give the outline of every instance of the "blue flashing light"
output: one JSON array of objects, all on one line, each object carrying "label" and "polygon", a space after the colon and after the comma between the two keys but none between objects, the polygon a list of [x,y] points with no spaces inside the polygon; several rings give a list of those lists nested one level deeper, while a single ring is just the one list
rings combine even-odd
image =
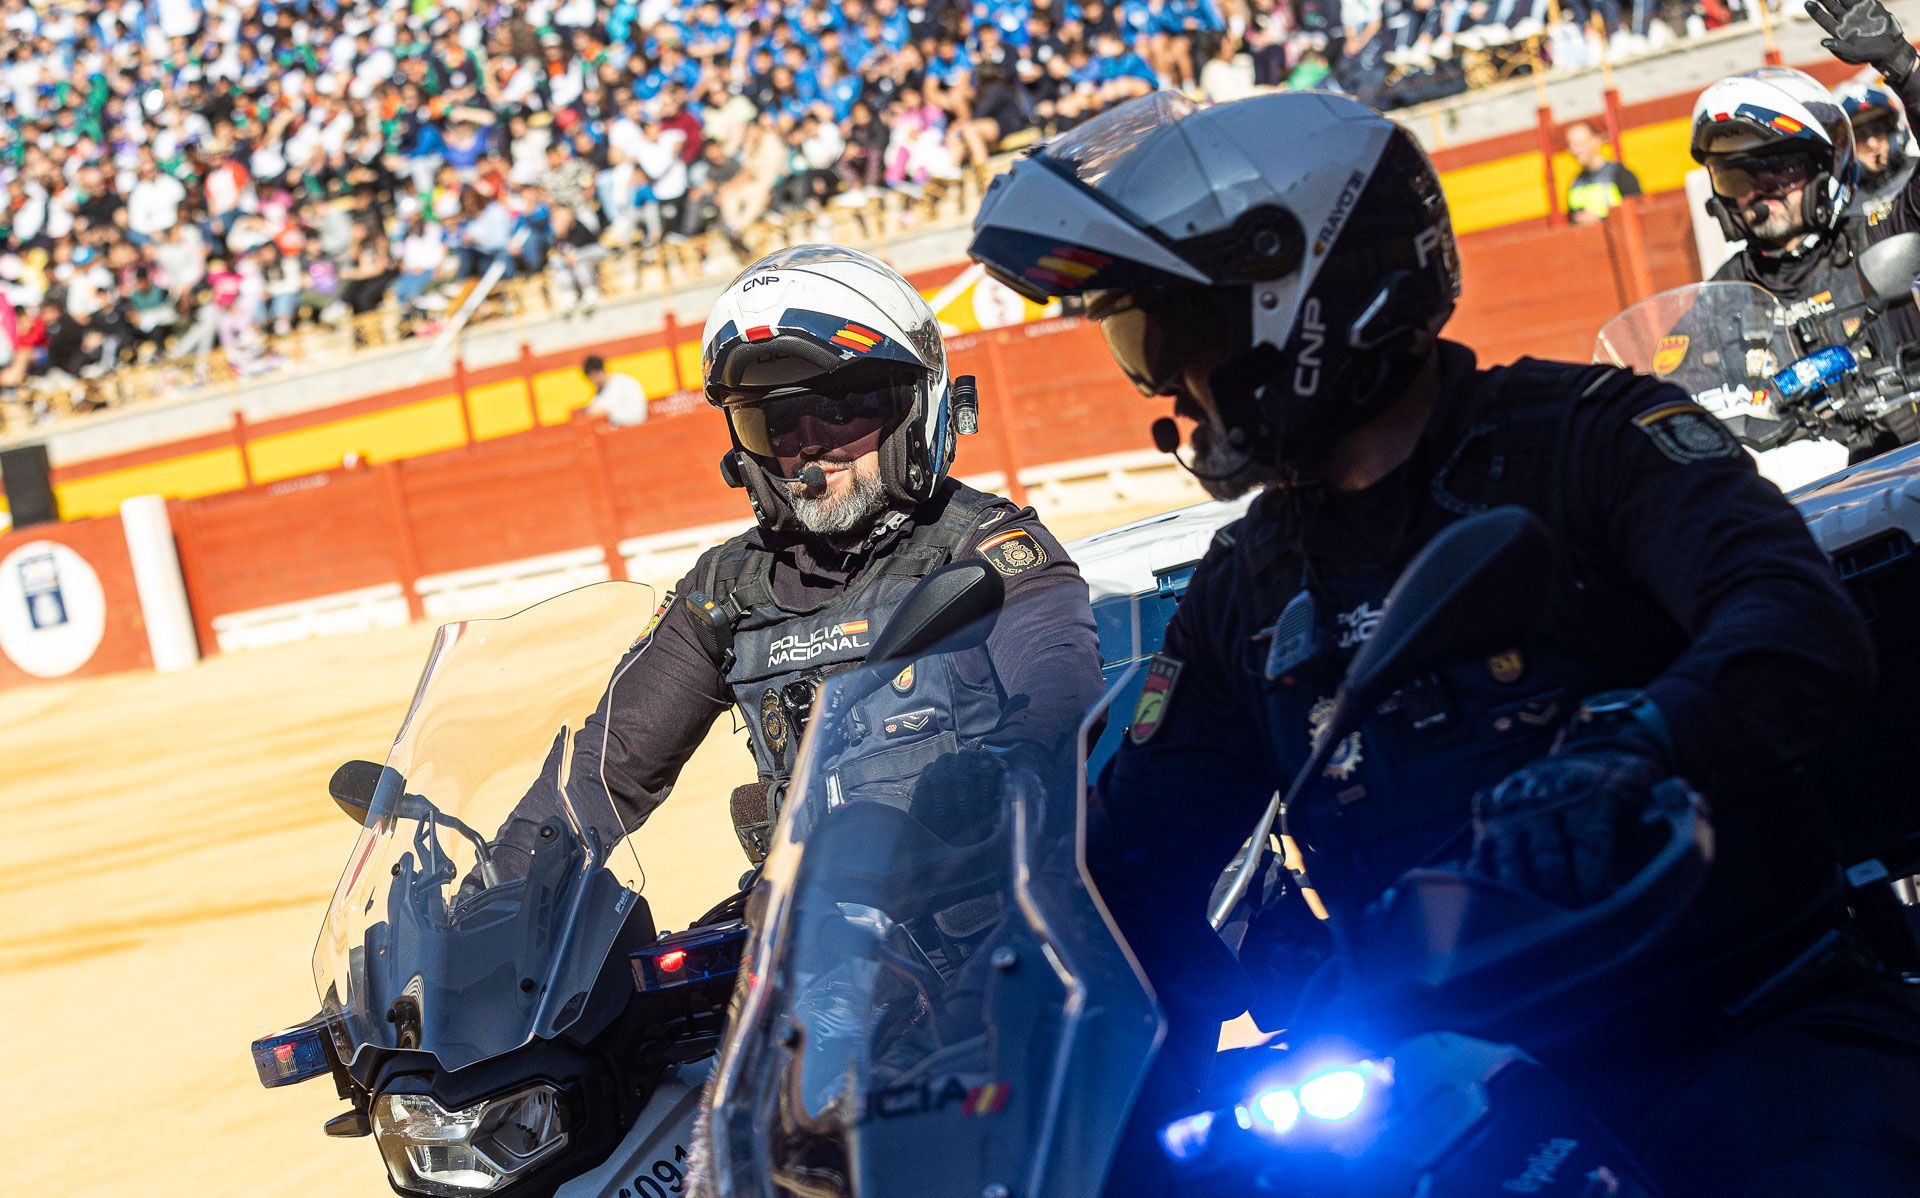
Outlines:
[{"label": "blue flashing light", "polygon": [[1354,1115],[1364,1104],[1368,1090],[1367,1074],[1358,1066],[1344,1066],[1322,1071],[1299,1085],[1298,1096],[1299,1105],[1309,1115],[1322,1121],[1333,1122],[1344,1120]]},{"label": "blue flashing light", "polygon": [[1191,1161],[1205,1150],[1216,1114],[1211,1111],[1203,1111],[1179,1119],[1163,1128],[1160,1134],[1163,1146],[1170,1157],[1177,1161]]},{"label": "blue flashing light", "polygon": [[1296,1125],[1301,1115],[1302,1105],[1299,1095],[1290,1087],[1276,1086],[1258,1092],[1254,1097],[1252,1105],[1259,1117],[1258,1129],[1269,1135],[1284,1135]]},{"label": "blue flashing light", "polygon": [[331,1066],[325,1047],[326,1027],[324,1023],[309,1023],[282,1031],[252,1042],[252,1053],[259,1079],[264,1087],[273,1088],[295,1084],[330,1072]]}]

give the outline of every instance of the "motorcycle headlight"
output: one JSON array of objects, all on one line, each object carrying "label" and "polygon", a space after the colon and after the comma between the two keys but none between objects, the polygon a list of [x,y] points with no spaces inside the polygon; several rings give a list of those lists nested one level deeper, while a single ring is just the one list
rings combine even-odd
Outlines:
[{"label": "motorcycle headlight", "polygon": [[557,1090],[541,1085],[448,1112],[429,1094],[386,1094],[374,1102],[373,1131],[396,1188],[435,1198],[452,1198],[491,1193],[507,1185],[541,1161],[562,1149],[568,1141],[565,1113]]}]

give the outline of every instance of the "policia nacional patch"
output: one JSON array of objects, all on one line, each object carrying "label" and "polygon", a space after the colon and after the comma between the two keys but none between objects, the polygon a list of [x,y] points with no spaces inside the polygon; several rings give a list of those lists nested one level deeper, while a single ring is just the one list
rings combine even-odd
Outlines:
[{"label": "policia nacional patch", "polygon": [[1633,424],[1647,434],[1663,454],[1675,462],[1689,464],[1738,456],[1741,452],[1739,445],[1721,422],[1693,402],[1674,402],[1661,405],[1633,418]]},{"label": "policia nacional patch", "polygon": [[997,571],[1006,576],[1013,576],[1045,563],[1048,559],[1045,549],[1024,530],[1013,529],[994,536],[981,543],[977,549]]},{"label": "policia nacional patch", "polygon": [[1134,712],[1128,735],[1134,745],[1143,745],[1152,737],[1162,723],[1183,663],[1163,654],[1157,654],[1148,665],[1145,681]]}]

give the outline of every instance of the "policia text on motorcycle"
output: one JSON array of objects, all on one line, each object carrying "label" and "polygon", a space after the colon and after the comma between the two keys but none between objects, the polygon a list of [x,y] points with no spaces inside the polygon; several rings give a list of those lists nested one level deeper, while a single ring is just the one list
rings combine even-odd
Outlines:
[{"label": "policia text on motorcycle", "polygon": [[[1215,879],[1309,753],[1345,665],[1374,632],[1390,584],[1421,547],[1461,516],[1506,504],[1530,508],[1551,531],[1561,563],[1542,626],[1488,657],[1458,661],[1400,690],[1345,739],[1284,821],[1337,928],[1359,936],[1368,906],[1412,866],[1476,871],[1577,912],[1616,891],[1646,865],[1635,831],[1656,784],[1678,775],[1706,796],[1717,850],[1702,896],[1623,980],[1584,992],[1546,1027],[1450,1028],[1521,1045],[1555,1069],[1671,1195],[1831,1196],[1910,1191],[1920,1173],[1920,1005],[1854,944],[1816,798],[1796,763],[1843,728],[1872,680],[1872,649],[1861,620],[1796,514],[1714,419],[1674,387],[1612,368],[1529,361],[1489,370],[1441,334],[1461,287],[1448,211],[1430,162],[1402,129],[1353,101],[1301,93],[1261,97],[1201,110],[1165,92],[1115,110],[1022,161],[985,202],[970,252],[1029,297],[1084,296],[1121,368],[1144,394],[1171,396],[1177,424],[1158,433],[1218,495],[1266,486],[1246,518],[1219,534],[1170,624],[1148,695],[1091,803],[1088,863],[1172,1024],[1134,1135],[1194,1092],[1218,1024],[1252,1000],[1294,1032],[1338,1019],[1313,1003],[1334,943],[1294,891],[1257,915],[1240,960],[1257,969],[1251,991],[1225,986],[1206,916]],[[1117,1189],[1152,1190],[1147,1168],[1117,1169]],[[1079,278],[1046,267],[1062,256],[1098,266]]]},{"label": "policia text on motorcycle", "polygon": [[[1087,586],[1065,551],[1031,511],[947,477],[956,446],[955,393],[937,320],[921,296],[897,273],[866,254],[831,246],[799,246],[766,257],[745,269],[720,298],[705,325],[703,359],[708,399],[726,413],[734,440],[722,472],[748,494],[757,521],[751,529],[701,556],[618,667],[606,698],[579,739],[574,774],[600,767],[626,832],[639,825],[664,798],[714,720],[731,705],[743,717],[760,780],[733,795],[734,827],[750,857],[759,860],[800,745],[803,722],[821,678],[860,663],[893,609],[918,580],[951,559],[977,554],[1005,578],[1009,611],[987,644],[986,663],[905,673],[867,700],[877,717],[902,716],[897,746],[865,763],[899,780],[897,803],[947,790],[979,763],[969,760],[989,738],[998,750],[1029,748],[1052,759],[1072,740],[1077,715],[1100,693],[1099,657]],[[503,869],[530,847],[544,813],[536,796],[524,804],[501,833]],[[1002,711],[1007,692],[1045,697],[1014,711]]]}]

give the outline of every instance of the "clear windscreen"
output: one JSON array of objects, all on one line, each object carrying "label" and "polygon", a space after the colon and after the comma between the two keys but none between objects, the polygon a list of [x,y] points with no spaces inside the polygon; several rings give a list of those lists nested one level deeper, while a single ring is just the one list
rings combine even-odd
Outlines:
[{"label": "clear windscreen", "polygon": [[606,730],[594,714],[624,653],[645,631],[653,614],[652,592],[643,586],[612,581],[569,592],[504,619],[467,621],[440,627],[406,719],[393,744],[366,822],[336,889],[314,955],[315,984],[348,1060],[365,1046],[431,1051],[448,1071],[518,1048],[535,1036],[553,1036],[576,1019],[643,886],[639,858],[623,831],[599,769]]},{"label": "clear windscreen", "polygon": [[[910,662],[848,671],[822,688],[756,901],[755,936],[723,1056],[713,1118],[715,1176],[721,1194],[965,1198],[996,1192],[1094,1198],[1161,1027],[1153,999],[1085,879],[1080,847],[1086,752],[1125,673],[1091,711],[1058,713],[1077,732],[1077,750],[1053,760],[963,728],[955,757],[968,768],[899,771],[901,722],[890,717],[889,680],[947,669],[978,640],[963,634]],[[1008,694],[1009,710],[1030,697]]]},{"label": "clear windscreen", "polygon": [[1703,407],[1738,428],[1742,420],[1779,420],[1779,395],[1771,380],[1794,361],[1787,315],[1777,300],[1760,286],[1744,282],[1706,282],[1663,292],[1622,311],[1602,327],[1595,341],[1594,360],[1650,374],[1682,387]]}]

